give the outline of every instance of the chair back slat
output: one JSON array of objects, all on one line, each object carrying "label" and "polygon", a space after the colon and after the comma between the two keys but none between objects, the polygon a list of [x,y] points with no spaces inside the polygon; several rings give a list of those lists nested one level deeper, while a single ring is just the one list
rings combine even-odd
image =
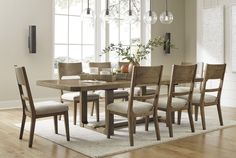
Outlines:
[{"label": "chair back slat", "polygon": [[138,70],[133,73],[132,80],[133,86],[139,86],[151,84],[149,85],[155,85],[159,83],[160,82],[160,78],[159,77],[162,72],[163,67],[161,66],[154,66],[150,67],[148,66],[144,67],[146,66],[139,67],[141,66],[137,66],[137,68],[134,68]]},{"label": "chair back slat", "polygon": [[224,77],[225,72],[226,64],[216,64],[218,65],[214,64],[207,64],[206,68],[205,77],[206,80],[211,79],[221,79],[221,81]]},{"label": "chair back slat", "polygon": [[194,65],[173,65],[172,70],[172,75],[171,79],[174,84],[187,83],[191,83],[193,80],[193,75],[195,79],[197,65],[196,64]]},{"label": "chair back slat", "polygon": [[25,68],[26,67],[15,67],[15,70],[17,81],[18,86],[23,108],[23,112],[28,112],[33,114],[31,115],[36,115],[34,104],[32,96],[28,79],[27,74]]},{"label": "chair back slat", "polygon": [[89,65],[89,67],[97,67],[99,72],[103,69],[101,68],[111,68],[111,62],[90,62]]},{"label": "chair back slat", "polygon": [[78,76],[83,72],[82,69],[82,63],[58,63],[58,69],[59,79],[60,79],[64,76],[74,76],[78,75]]}]

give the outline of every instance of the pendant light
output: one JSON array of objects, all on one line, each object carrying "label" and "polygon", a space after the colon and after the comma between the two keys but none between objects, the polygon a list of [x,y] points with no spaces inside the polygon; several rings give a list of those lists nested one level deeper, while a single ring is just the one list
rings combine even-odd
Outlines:
[{"label": "pendant light", "polygon": [[156,12],[151,10],[151,0],[150,1],[150,10],[144,14],[144,15],[143,19],[146,24],[155,24],[157,20],[157,16]]},{"label": "pendant light", "polygon": [[167,0],[166,1],[166,10],[160,15],[160,19],[161,23],[166,24],[171,24],[173,21],[173,14],[172,13],[168,11],[168,7]]},{"label": "pendant light", "polygon": [[89,4],[89,0],[87,0],[87,8],[84,9],[82,13],[82,18],[85,19],[91,19],[91,20],[96,18],[96,16],[93,10],[90,8]]},{"label": "pendant light", "polygon": [[131,0],[129,0],[129,10],[125,12],[124,21],[129,23],[131,23],[129,24],[134,23],[138,21],[138,17],[136,12],[135,11],[131,9]]},{"label": "pendant light", "polygon": [[107,22],[112,22],[115,18],[115,17],[111,11],[109,9],[109,0],[106,0],[106,9],[102,11],[100,17],[102,20],[102,21]]}]

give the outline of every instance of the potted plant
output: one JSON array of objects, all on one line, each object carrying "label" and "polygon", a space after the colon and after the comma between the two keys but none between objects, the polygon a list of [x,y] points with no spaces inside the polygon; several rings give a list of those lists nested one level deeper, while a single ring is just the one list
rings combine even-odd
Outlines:
[{"label": "potted plant", "polygon": [[[103,53],[109,53],[114,52],[118,54],[118,55],[122,57],[122,60],[127,60],[130,62],[129,67],[129,72],[131,72],[133,65],[140,65],[141,60],[142,60],[146,59],[148,54],[156,47],[164,46],[165,42],[166,42],[164,38],[160,36],[159,36],[155,38],[151,40],[150,40],[145,44],[137,44],[137,48],[135,52],[131,52],[130,50],[130,46],[124,46],[120,43],[116,45],[112,43],[103,50]],[[171,47],[174,47],[172,46],[174,45],[170,44]]]}]

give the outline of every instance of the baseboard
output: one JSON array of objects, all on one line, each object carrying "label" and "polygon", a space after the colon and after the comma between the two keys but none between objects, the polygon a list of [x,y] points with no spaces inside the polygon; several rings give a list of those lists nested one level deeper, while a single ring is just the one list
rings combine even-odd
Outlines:
[{"label": "baseboard", "polygon": [[[22,106],[21,101],[19,100],[10,100],[6,101],[0,101],[0,110],[8,109],[21,108]],[[34,99],[35,102],[40,101],[52,100],[59,101],[58,97],[54,97],[56,98],[38,98]]]}]

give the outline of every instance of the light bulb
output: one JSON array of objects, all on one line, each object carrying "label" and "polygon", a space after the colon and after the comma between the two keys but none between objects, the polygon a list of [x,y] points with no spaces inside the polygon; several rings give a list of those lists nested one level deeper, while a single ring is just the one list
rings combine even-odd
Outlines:
[{"label": "light bulb", "polygon": [[81,17],[84,19],[88,19],[92,20],[96,18],[96,16],[94,12],[91,8],[87,8],[83,10],[82,13]]},{"label": "light bulb", "polygon": [[158,18],[157,19],[157,15],[156,12],[149,10],[151,11],[146,12],[144,15],[143,19],[146,24],[155,24]]},{"label": "light bulb", "polygon": [[138,17],[137,13],[133,10],[129,10],[125,12],[123,16],[124,22],[132,24],[136,23],[138,21]]},{"label": "light bulb", "polygon": [[102,21],[110,23],[114,21],[115,20],[115,16],[110,10],[106,9],[102,11],[100,17],[102,20]]},{"label": "light bulb", "polygon": [[173,21],[173,14],[172,13],[168,11],[164,11],[160,16],[160,19],[161,23],[166,24],[171,24]]}]

